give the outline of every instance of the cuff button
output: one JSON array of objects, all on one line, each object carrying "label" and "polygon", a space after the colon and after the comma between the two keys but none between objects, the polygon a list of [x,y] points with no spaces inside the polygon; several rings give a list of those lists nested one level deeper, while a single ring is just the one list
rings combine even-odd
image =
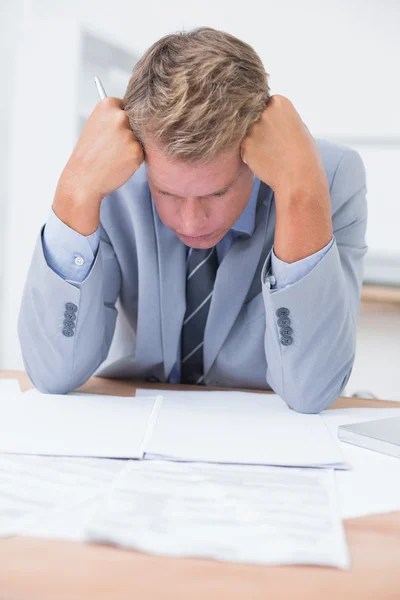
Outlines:
[{"label": "cuff button", "polygon": [[281,335],[284,337],[290,337],[293,333],[293,329],[290,327],[285,327],[281,328]]},{"label": "cuff button", "polygon": [[66,311],[75,313],[76,311],[77,313],[78,308],[76,304],[69,302],[65,304],[65,307]]},{"label": "cuff button", "polygon": [[279,318],[277,323],[279,327],[288,327],[290,324],[291,323],[290,318],[286,317],[287,318]]},{"label": "cuff button", "polygon": [[63,335],[67,337],[71,337],[75,334],[74,333],[73,329],[69,328],[64,328],[62,331]]},{"label": "cuff button", "polygon": [[75,321],[76,319],[76,314],[72,312],[66,312],[65,311],[64,316],[66,320]]},{"label": "cuff button", "polygon": [[76,266],[80,267],[84,265],[85,263],[85,259],[80,255],[76,255],[74,258],[74,262]]},{"label": "cuff button", "polygon": [[63,324],[64,328],[74,329],[75,327],[75,322],[70,320],[64,319]]}]

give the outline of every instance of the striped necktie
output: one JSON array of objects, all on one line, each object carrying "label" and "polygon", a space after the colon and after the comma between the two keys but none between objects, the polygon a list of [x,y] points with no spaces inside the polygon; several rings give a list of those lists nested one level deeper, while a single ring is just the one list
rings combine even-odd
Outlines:
[{"label": "striped necktie", "polygon": [[216,247],[207,249],[190,249],[187,261],[186,296],[186,309],[181,334],[181,383],[203,384],[203,354],[204,332],[212,296],[218,263]]}]

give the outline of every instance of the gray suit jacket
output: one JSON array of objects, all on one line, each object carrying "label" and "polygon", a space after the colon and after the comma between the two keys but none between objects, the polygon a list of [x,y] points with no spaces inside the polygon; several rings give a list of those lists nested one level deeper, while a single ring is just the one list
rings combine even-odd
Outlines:
[{"label": "gray suit jacket", "polygon": [[[329,184],[335,242],[315,268],[298,282],[279,290],[272,289],[269,278],[275,226],[275,207],[273,189],[261,183],[257,204],[255,232],[251,237],[237,239],[221,263],[218,271],[204,338],[205,385],[273,389],[294,409],[303,412],[318,412],[328,406],[340,395],[351,373],[355,352],[356,325],[360,300],[366,224],[366,176],[363,162],[356,151],[327,141],[316,139]],[[99,250],[90,274],[79,287],[57,275],[47,264],[39,234],[28,274],[21,305],[18,330],[26,370],[36,387],[44,392],[64,393],[82,384],[93,374],[122,378],[166,381],[176,360],[181,328],[185,310],[185,247],[171,231],[154,220],[145,168],[143,164],[129,181],[104,199],[101,208],[101,240]],[[278,320],[280,315],[289,317],[293,343],[285,346]],[[74,336],[63,335],[66,303],[75,316]]]}]

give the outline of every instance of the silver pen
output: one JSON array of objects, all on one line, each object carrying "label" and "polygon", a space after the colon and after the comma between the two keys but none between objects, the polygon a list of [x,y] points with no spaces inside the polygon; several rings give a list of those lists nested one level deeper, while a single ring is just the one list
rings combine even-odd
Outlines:
[{"label": "silver pen", "polygon": [[103,86],[99,78],[97,76],[94,78],[94,82],[101,100],[107,97],[107,95]]},{"label": "silver pen", "polygon": [[[107,95],[103,86],[98,76],[94,77],[94,82],[97,90],[101,100],[107,97]],[[143,152],[145,152],[143,142],[137,138],[137,139],[139,143],[142,148]]]}]

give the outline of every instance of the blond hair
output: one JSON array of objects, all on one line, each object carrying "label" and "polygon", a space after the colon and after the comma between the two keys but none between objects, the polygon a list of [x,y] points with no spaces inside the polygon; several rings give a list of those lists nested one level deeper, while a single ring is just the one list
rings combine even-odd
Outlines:
[{"label": "blond hair", "polygon": [[206,162],[212,160],[220,153],[229,149],[244,138],[252,126],[260,117],[270,97],[267,74],[261,60],[251,46],[230,34],[207,27],[202,27],[165,36],[153,44],[135,65],[123,99],[123,107],[129,118],[130,126],[142,144],[146,139],[155,141],[169,157],[186,162]]}]

